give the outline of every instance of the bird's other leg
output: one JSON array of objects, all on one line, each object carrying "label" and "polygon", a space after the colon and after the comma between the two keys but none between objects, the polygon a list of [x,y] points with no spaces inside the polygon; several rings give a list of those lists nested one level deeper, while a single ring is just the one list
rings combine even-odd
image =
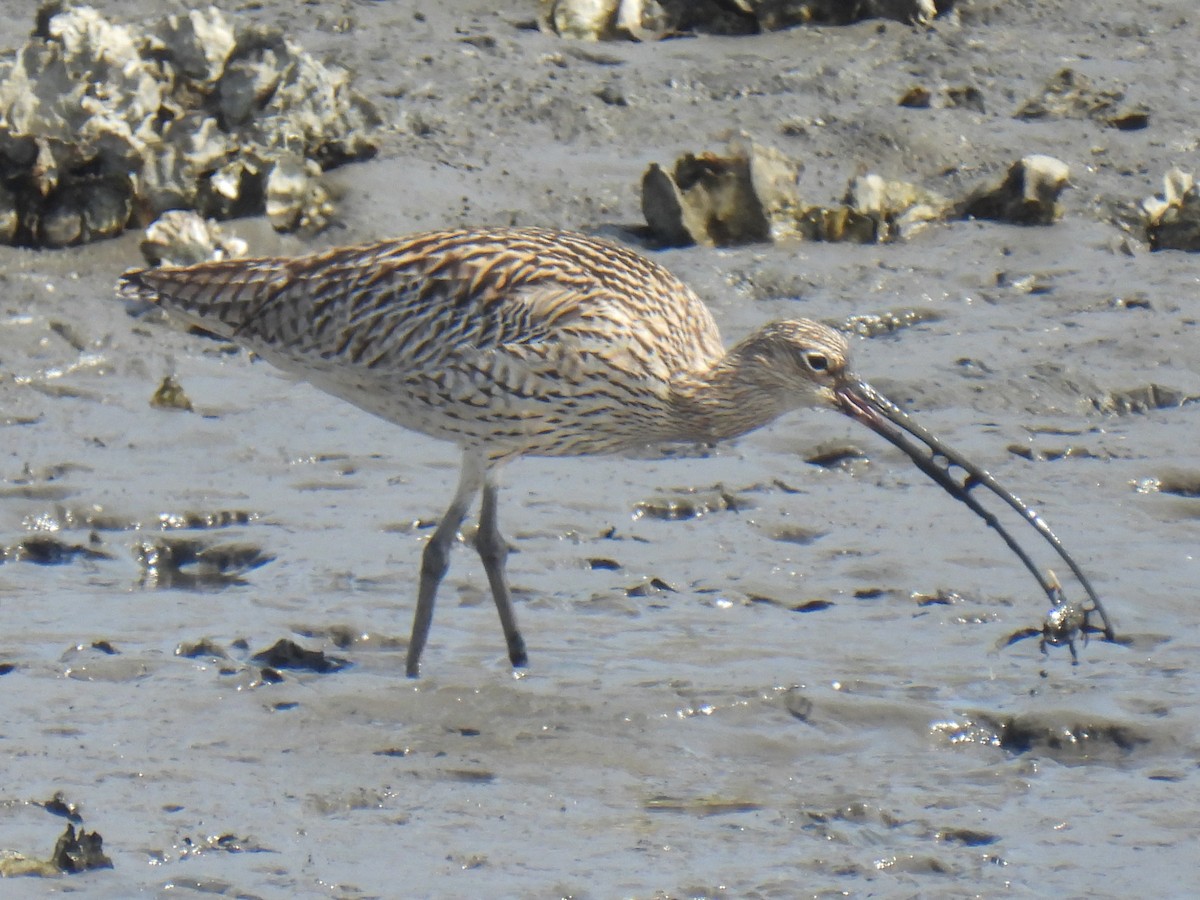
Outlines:
[{"label": "bird's other leg", "polygon": [[475,496],[483,483],[483,468],[481,460],[472,454],[464,453],[462,469],[458,486],[453,499],[423,551],[417,605],[406,660],[406,675],[411,678],[418,678],[420,658],[429,634],[437,589],[448,568],[450,551],[459,529]]},{"label": "bird's other leg", "polygon": [[507,543],[499,531],[497,513],[499,487],[490,472],[483,489],[479,525],[475,543],[489,582],[506,640],[509,658],[513,667],[524,667],[527,663],[525,643],[518,627],[512,603],[506,571],[506,562],[509,550]]}]

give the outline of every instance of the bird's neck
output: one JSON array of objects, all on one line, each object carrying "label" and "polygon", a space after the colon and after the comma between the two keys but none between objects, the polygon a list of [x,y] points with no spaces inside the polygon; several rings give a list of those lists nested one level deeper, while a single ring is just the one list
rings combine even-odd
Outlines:
[{"label": "bird's neck", "polygon": [[772,422],[791,407],[780,404],[771,392],[752,382],[736,348],[705,372],[678,376],[672,383],[673,420],[679,434],[671,439],[687,442],[716,442],[738,437]]}]

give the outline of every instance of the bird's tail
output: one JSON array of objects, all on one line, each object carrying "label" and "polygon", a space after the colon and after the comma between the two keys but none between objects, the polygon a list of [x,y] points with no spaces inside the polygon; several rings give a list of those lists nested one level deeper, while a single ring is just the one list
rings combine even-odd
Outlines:
[{"label": "bird's tail", "polygon": [[172,316],[225,338],[234,338],[291,281],[284,261],[273,259],[251,260],[239,259],[209,262],[190,266],[152,268],[129,270],[119,277],[117,292],[122,298],[143,300],[162,307]]}]

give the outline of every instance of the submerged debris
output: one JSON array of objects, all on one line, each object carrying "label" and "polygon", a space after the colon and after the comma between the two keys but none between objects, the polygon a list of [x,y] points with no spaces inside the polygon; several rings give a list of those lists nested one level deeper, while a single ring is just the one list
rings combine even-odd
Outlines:
[{"label": "submerged debris", "polygon": [[1012,165],[1003,180],[998,184],[977,189],[959,205],[959,216],[966,218],[988,219],[1027,225],[1050,225],[1061,217],[1060,193],[1068,186],[1069,168],[1066,163],[1049,156],[1035,154],[1023,158]]},{"label": "submerged debris", "polygon": [[1171,249],[1200,252],[1200,193],[1192,175],[1173,168],[1164,176],[1164,193],[1145,199],[1141,205],[1146,237],[1152,251]]},{"label": "submerged debris", "polygon": [[231,26],[216,7],[167,16],[148,29],[110,22],[93,8],[46,9],[0,85],[0,242],[57,248],[115,236],[131,224],[143,225],[171,209],[193,209],[215,218],[261,213],[273,198],[272,222],[277,228],[316,227],[328,218],[328,198],[310,182],[319,170],[375,154],[381,117],[371,104],[352,90],[348,72],[319,63],[277,30],[255,25]]}]

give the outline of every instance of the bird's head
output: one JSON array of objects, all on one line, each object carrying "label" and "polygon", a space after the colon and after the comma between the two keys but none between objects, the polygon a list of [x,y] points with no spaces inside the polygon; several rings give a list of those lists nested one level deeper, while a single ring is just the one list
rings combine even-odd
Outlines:
[{"label": "bird's head", "polygon": [[774,322],[765,326],[744,340],[737,348],[737,355],[758,388],[779,399],[782,404],[790,408],[807,406],[841,408],[837,393],[839,386],[856,380],[849,370],[849,347],[846,337],[839,331],[811,320],[798,319]]}]

